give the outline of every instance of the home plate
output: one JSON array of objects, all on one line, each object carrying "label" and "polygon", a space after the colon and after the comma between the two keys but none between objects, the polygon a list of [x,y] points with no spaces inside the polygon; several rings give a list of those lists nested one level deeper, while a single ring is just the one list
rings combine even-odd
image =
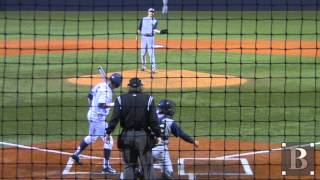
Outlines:
[{"label": "home plate", "polygon": [[164,46],[162,45],[154,45],[154,48],[164,48]]}]

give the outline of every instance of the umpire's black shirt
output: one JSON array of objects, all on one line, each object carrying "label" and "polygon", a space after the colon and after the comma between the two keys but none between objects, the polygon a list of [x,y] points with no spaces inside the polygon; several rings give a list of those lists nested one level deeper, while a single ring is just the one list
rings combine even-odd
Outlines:
[{"label": "umpire's black shirt", "polygon": [[112,117],[109,123],[108,122],[108,127],[106,131],[107,135],[112,133],[120,120],[120,125],[124,131],[135,130],[147,130],[149,126],[156,137],[160,137],[160,130],[158,118],[157,118],[155,105],[153,97],[147,94],[143,93],[136,92],[132,92],[127,94],[124,94],[116,98],[114,107]]}]

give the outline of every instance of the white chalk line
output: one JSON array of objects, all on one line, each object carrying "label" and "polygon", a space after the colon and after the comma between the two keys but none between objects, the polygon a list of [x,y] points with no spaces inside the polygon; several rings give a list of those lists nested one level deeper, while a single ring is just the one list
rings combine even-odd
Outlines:
[{"label": "white chalk line", "polygon": [[[69,156],[73,155],[73,153],[65,152],[57,150],[53,150],[40,148],[18,144],[11,143],[5,142],[0,142],[0,144],[2,144],[7,146],[16,147],[24,149],[35,150],[43,152],[47,152],[57,154],[67,155]],[[101,157],[91,156],[85,155],[81,155],[79,156],[83,159],[104,159]]]},{"label": "white chalk line", "polygon": [[[217,158],[231,158],[238,157],[249,156],[259,154],[265,154],[272,153],[274,151],[280,151],[284,148],[273,148],[275,149],[267,150],[255,151],[243,153],[233,154],[224,156],[216,157]],[[288,147],[286,148],[299,147],[297,146],[302,147],[306,147],[311,145],[309,144],[304,144],[300,145]],[[316,145],[320,145],[320,142],[315,142],[317,143],[313,143]]]},{"label": "white chalk line", "polygon": [[154,48],[164,48],[164,46],[162,45],[154,45]]},{"label": "white chalk line", "polygon": [[[197,178],[195,177],[199,175],[214,176],[252,176],[253,174],[253,172],[247,159],[245,158],[227,158],[229,159],[223,158],[195,158],[191,157],[193,158],[179,158],[178,161],[178,174],[181,175],[187,175],[189,180],[193,180]],[[215,160],[222,161],[240,161],[241,164],[244,170],[244,173],[223,172],[207,172],[209,173],[194,172],[188,173],[190,172],[185,172],[185,160],[191,160],[196,161],[207,160],[211,161]]]},{"label": "white chalk line", "polygon": [[[65,152],[57,150],[53,150],[40,148],[18,144],[6,142],[0,142],[0,144],[7,146],[16,147],[24,149],[35,150],[43,152],[48,152],[50,153],[59,154],[71,156],[74,153]],[[225,156],[223,156],[215,157],[216,160],[221,159],[228,159],[238,157],[249,156],[259,154],[265,154],[270,153],[274,151],[279,151],[283,149],[281,148],[273,148],[275,149],[267,150],[255,151],[243,153],[233,154]],[[69,159],[66,166],[66,167],[62,173],[71,174],[81,173],[88,174],[95,174],[95,173],[89,172],[70,172],[70,168],[71,170],[73,163],[73,161],[70,157]],[[104,159],[101,157],[91,156],[83,155],[78,156],[81,157],[83,159]],[[310,144],[302,144],[304,145],[299,145],[299,147],[303,147],[310,146]],[[250,172],[251,169],[251,167],[249,171],[247,167],[247,171],[246,174],[251,174],[247,172]],[[315,145],[320,145],[320,142],[316,142]],[[178,161],[178,165],[180,161],[180,159],[179,158]],[[114,159],[121,159],[119,158],[111,158]],[[249,163],[246,164],[250,167]],[[97,174],[104,174],[102,173],[96,173]],[[191,174],[189,173],[184,173],[187,174]]]},{"label": "white chalk line", "polygon": [[245,158],[240,158],[240,160],[246,175],[251,175],[252,177],[253,173],[253,172],[247,159]]},{"label": "white chalk line", "polygon": [[[57,150],[53,150],[40,148],[31,146],[29,146],[18,144],[6,142],[0,142],[0,144],[7,146],[20,148],[23,149],[34,150],[42,152],[46,152],[56,154],[66,155],[69,156],[73,155],[73,153],[65,152]],[[70,156],[69,158],[66,165],[62,173],[63,175],[82,174],[105,174],[103,173],[83,172],[70,172],[71,169],[74,162],[72,158]],[[93,159],[102,160],[105,159],[101,157],[84,155],[80,155],[78,156],[82,159]],[[120,158],[109,158],[112,159],[122,159]]]},{"label": "white chalk line", "polygon": [[62,173],[64,175],[70,174],[70,171],[72,167],[74,161],[73,160],[70,156],[65,167]]},{"label": "white chalk line", "polygon": [[[74,171],[70,171],[74,163],[74,161],[70,156],[67,162],[66,166],[63,171],[62,174],[65,175],[103,175],[107,173],[102,172],[98,173],[94,172],[90,172]],[[115,173],[113,174],[109,174],[107,175],[117,176],[115,175],[120,175],[120,173]],[[109,158],[112,159],[121,159],[119,158]]]},{"label": "white chalk line", "polygon": [[[196,177],[196,175],[201,175],[201,173],[186,173],[184,169],[184,159],[191,159],[195,160],[199,159],[221,160],[231,160],[235,158],[238,158],[243,166],[245,173],[237,173],[237,175],[253,175],[253,172],[247,159],[245,158],[239,158],[242,157],[255,155],[262,154],[266,154],[271,153],[275,151],[280,151],[283,149],[297,147],[307,147],[311,145],[309,144],[301,144],[303,145],[292,146],[284,148],[276,148],[269,150],[254,151],[250,152],[233,154],[229,155],[221,156],[213,158],[179,158],[178,161],[178,174],[184,175],[188,175],[189,176],[189,180],[194,180]],[[223,173],[225,174],[220,174],[222,175],[236,175],[232,173]],[[320,145],[320,142],[317,142],[313,144],[316,145]],[[220,175],[216,173],[215,173],[211,174],[214,175]],[[203,173],[203,175],[208,175],[208,173]]]}]

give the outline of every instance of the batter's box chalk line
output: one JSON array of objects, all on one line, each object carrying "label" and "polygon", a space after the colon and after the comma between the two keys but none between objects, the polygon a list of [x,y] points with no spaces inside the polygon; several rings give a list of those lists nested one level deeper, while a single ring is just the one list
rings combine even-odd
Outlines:
[{"label": "batter's box chalk line", "polygon": [[[179,158],[177,164],[178,162],[178,175],[185,175],[189,177],[188,179],[191,180],[195,179],[197,175],[222,176],[252,176],[253,174],[253,172],[247,159],[248,158],[231,158],[218,157],[214,158]],[[240,161],[244,171],[244,173],[240,173],[224,172],[215,172],[209,173],[211,172],[206,173],[196,172],[186,172],[185,167],[186,164],[185,163],[186,160],[199,161]]]},{"label": "batter's box chalk line", "polygon": [[[103,175],[107,173],[99,172],[87,172],[75,171],[71,171],[72,167],[74,163],[74,161],[70,156],[65,167],[62,173],[64,175]],[[80,159],[95,159],[102,160],[105,158],[93,156],[80,155]],[[123,173],[119,172],[121,173],[108,174],[108,175],[115,176],[121,175]],[[110,160],[119,160],[122,158],[110,158]]]}]

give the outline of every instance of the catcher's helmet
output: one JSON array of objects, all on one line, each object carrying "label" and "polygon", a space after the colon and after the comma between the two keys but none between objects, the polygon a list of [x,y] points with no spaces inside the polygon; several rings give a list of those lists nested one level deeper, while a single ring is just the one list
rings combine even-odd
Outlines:
[{"label": "catcher's helmet", "polygon": [[167,115],[172,116],[174,115],[176,111],[175,107],[176,105],[174,101],[166,99],[163,99],[163,101],[162,99],[158,105],[158,113]]},{"label": "catcher's helmet", "polygon": [[112,84],[117,88],[121,85],[122,81],[122,76],[118,73],[113,73],[109,78],[109,79],[111,83]]}]

